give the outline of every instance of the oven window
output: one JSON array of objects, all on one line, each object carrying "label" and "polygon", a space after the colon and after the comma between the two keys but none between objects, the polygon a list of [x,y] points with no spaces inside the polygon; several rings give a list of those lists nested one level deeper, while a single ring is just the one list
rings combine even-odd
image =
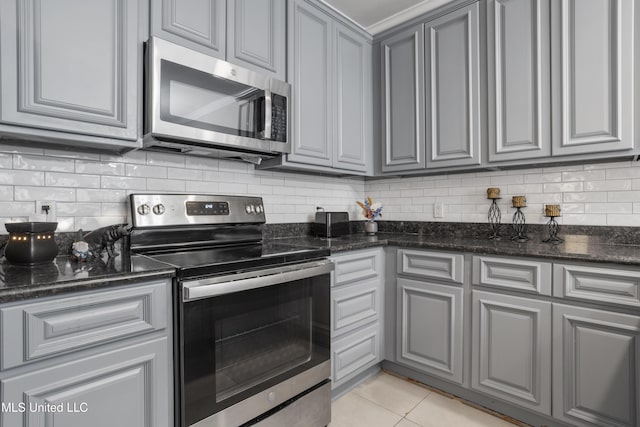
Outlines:
[{"label": "oven window", "polygon": [[329,275],[323,277],[300,280],[294,282],[184,303],[184,323],[183,366],[187,425],[200,420],[255,393],[297,374],[329,358]]}]

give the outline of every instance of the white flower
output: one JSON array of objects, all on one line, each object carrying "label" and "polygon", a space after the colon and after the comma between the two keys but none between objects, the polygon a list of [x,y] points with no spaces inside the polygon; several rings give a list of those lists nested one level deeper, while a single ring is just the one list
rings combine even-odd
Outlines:
[{"label": "white flower", "polygon": [[87,242],[83,241],[77,241],[79,242],[74,242],[72,245],[72,249],[80,253],[85,253],[89,251],[89,245]]},{"label": "white flower", "polygon": [[371,205],[371,210],[375,210],[374,211],[382,207],[382,204],[380,202],[376,202]]}]

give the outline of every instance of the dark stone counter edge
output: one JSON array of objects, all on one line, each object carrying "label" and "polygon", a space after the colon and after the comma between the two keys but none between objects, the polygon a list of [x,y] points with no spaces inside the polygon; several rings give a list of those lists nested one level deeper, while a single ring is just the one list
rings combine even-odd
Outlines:
[{"label": "dark stone counter edge", "polygon": [[316,240],[318,246],[324,246],[329,248],[331,254],[377,247],[394,247],[437,250],[476,254],[545,259],[552,261],[585,262],[592,262],[636,266],[640,266],[640,247],[634,246],[600,244],[596,245],[589,245],[584,252],[566,252],[561,246],[555,246],[544,243],[507,243],[502,247],[499,242],[493,246],[491,241],[484,242],[480,241],[456,242],[429,241],[427,237],[413,239],[392,234],[380,233],[371,241],[364,241],[369,237],[364,235],[352,235],[339,238],[329,239],[311,238],[304,243],[311,244],[311,240]]},{"label": "dark stone counter edge", "polygon": [[153,271],[139,272],[128,272],[108,277],[94,278],[76,279],[65,281],[25,287],[7,288],[0,290],[0,304],[49,297],[64,294],[123,286],[137,284],[142,281],[166,278],[171,278],[175,276],[175,268],[169,267]]}]

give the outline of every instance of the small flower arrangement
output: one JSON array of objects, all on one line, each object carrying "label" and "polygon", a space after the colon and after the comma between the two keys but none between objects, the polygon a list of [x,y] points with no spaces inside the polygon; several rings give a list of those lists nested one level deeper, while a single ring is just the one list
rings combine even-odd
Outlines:
[{"label": "small flower arrangement", "polygon": [[364,202],[356,201],[359,207],[361,207],[363,211],[362,210],[363,215],[367,220],[371,221],[375,221],[377,218],[382,216],[382,206],[380,202],[373,203],[371,197],[366,197]]}]

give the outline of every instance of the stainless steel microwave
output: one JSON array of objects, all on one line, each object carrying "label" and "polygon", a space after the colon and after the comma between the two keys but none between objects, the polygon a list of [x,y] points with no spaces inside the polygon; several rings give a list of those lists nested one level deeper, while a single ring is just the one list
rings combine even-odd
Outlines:
[{"label": "stainless steel microwave", "polygon": [[291,88],[289,84],[161,39],[152,36],[147,45],[146,103],[144,147],[149,148],[195,155],[219,157],[234,157],[257,163],[264,157],[269,158],[291,151],[289,124]]}]

